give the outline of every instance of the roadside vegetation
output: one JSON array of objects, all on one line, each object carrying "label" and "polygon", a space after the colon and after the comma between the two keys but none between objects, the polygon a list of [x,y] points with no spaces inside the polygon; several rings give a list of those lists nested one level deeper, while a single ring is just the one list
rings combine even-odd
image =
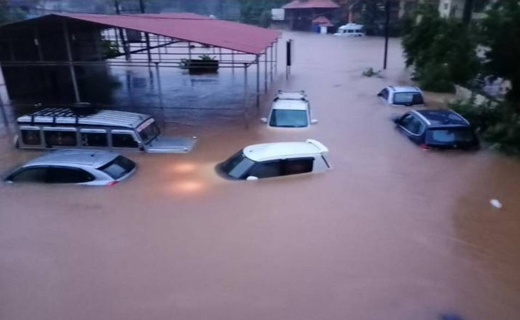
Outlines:
[{"label": "roadside vegetation", "polygon": [[[453,92],[455,84],[468,88],[474,92],[487,96],[482,90],[482,79],[489,80],[502,79],[510,83],[510,88],[503,99],[491,97],[488,102],[477,104],[475,99],[453,102],[450,107],[464,116],[472,123],[483,138],[490,143],[492,147],[510,154],[520,155],[520,66],[518,59],[520,51],[520,4],[517,0],[502,0],[489,5],[484,20],[465,25],[461,20],[440,18],[436,6],[421,5],[412,17],[407,21],[402,43],[405,54],[407,67],[413,67],[415,79],[423,89],[438,92]],[[481,49],[482,54],[477,54],[477,48]]]}]

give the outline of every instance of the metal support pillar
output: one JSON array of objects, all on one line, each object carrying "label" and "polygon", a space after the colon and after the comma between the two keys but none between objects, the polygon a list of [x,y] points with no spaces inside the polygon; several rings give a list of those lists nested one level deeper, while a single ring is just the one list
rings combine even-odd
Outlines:
[{"label": "metal support pillar", "polygon": [[258,55],[257,54],[256,59],[257,72],[256,77],[256,105],[258,109],[260,106],[260,56]]},{"label": "metal support pillar", "polygon": [[248,103],[248,68],[247,64],[244,64],[244,112],[246,112]]},{"label": "metal support pillar", "polygon": [[73,88],[74,90],[75,100],[77,103],[81,102],[79,91],[77,83],[76,75],[73,63],[72,62],[73,60],[71,47],[70,42],[68,29],[67,22],[63,20],[63,25],[65,42],[67,50],[67,58],[68,56],[70,75],[71,75]]},{"label": "metal support pillar", "polygon": [[159,68],[159,63],[157,62],[155,62],[156,75],[157,79],[157,85],[159,97],[160,103],[160,107],[163,108],[164,108],[163,103],[162,89],[161,84],[161,80]]},{"label": "metal support pillar", "polygon": [[147,48],[147,54],[148,62],[151,63],[152,59],[151,55],[150,42],[149,34],[147,33],[145,33],[146,44]]},{"label": "metal support pillar", "polygon": [[235,70],[233,69],[235,69],[234,64],[234,50],[231,50],[232,67],[232,69],[233,74]]},{"label": "metal support pillar", "polygon": [[267,62],[268,64],[267,57],[267,47],[264,52],[264,93],[267,93],[268,87],[268,77]]},{"label": "metal support pillar", "polygon": [[277,74],[278,57],[278,38],[275,43],[275,74]]},{"label": "metal support pillar", "polygon": [[188,42],[188,53],[189,61],[191,61],[192,54],[191,53],[191,42]]},{"label": "metal support pillar", "polygon": [[10,56],[10,60],[12,61],[16,61],[15,55],[14,52],[12,43],[12,39],[8,39],[8,47]]},{"label": "metal support pillar", "polygon": [[273,80],[273,46],[271,43],[270,50],[270,73],[269,71],[270,75],[270,82],[274,81]]},{"label": "metal support pillar", "polygon": [[41,41],[39,35],[38,30],[36,27],[34,30],[35,42],[35,44],[37,48],[38,56],[40,61],[42,61],[44,60],[43,55],[41,44]]}]

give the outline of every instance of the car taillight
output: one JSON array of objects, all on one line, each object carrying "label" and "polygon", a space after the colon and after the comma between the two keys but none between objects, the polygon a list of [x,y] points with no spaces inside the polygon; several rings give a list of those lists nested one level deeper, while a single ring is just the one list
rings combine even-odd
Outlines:
[{"label": "car taillight", "polygon": [[115,180],[110,182],[106,185],[109,186],[113,186],[117,184],[118,182],[119,181],[115,181]]},{"label": "car taillight", "polygon": [[428,145],[423,143],[424,144],[419,144],[420,147],[424,149],[431,149]]}]

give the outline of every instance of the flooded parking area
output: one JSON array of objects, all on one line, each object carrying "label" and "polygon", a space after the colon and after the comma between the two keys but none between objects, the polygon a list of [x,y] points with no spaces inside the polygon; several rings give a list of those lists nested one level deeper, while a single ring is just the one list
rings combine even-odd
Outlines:
[{"label": "flooded parking area", "polygon": [[[265,103],[259,111],[250,105],[245,126],[241,112],[205,113],[194,110],[184,125],[181,114],[167,111],[162,128],[168,132],[190,132],[200,137],[197,147],[189,154],[124,154],[138,163],[139,170],[132,178],[109,188],[0,184],[0,320],[112,319],[222,319],[310,319],[427,320],[453,313],[467,320],[515,320],[520,312],[520,161],[485,150],[467,153],[423,151],[395,130],[390,118],[409,109],[382,105],[375,96],[383,86],[407,82],[400,44],[395,38],[390,42],[389,67],[382,78],[361,76],[363,69],[382,66],[383,38],[339,38],[306,33],[285,32],[283,38],[295,39],[295,62],[290,79],[285,81],[281,49],[278,76],[272,89],[307,90],[317,124],[303,130],[269,129],[258,120],[269,112]],[[324,173],[270,179],[254,182],[225,180],[216,174],[215,165],[250,143],[304,140],[314,138],[329,147],[332,170]],[[0,170],[5,170],[40,153],[13,149],[10,132],[4,128],[0,140]],[[207,97],[213,103],[240,108],[234,96],[225,94],[222,101]],[[495,209],[488,202],[495,197],[503,203],[503,209]]]}]

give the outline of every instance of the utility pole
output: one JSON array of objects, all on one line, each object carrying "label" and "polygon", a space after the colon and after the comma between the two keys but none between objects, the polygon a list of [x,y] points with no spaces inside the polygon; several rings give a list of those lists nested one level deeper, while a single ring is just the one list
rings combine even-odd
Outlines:
[{"label": "utility pole", "polygon": [[390,9],[390,0],[386,0],[385,5],[385,12],[386,16],[385,27],[385,38],[384,57],[384,64],[383,69],[387,70],[387,61],[388,51],[389,31]]}]

